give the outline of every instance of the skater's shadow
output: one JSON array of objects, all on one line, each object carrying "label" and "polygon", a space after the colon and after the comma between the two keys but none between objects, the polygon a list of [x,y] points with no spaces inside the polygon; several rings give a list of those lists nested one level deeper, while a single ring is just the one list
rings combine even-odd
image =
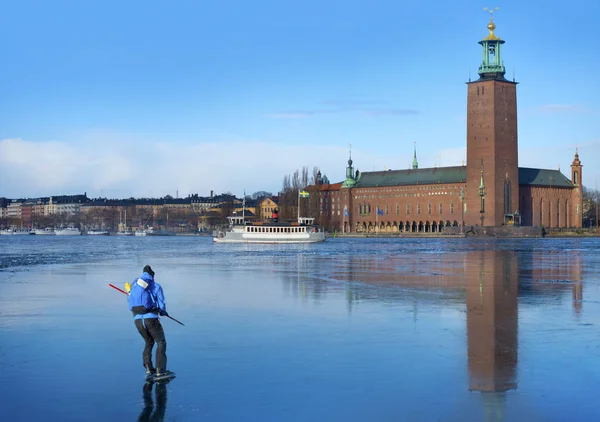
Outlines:
[{"label": "skater's shadow", "polygon": [[[160,422],[164,421],[167,401],[167,390],[166,385],[168,383],[145,383],[143,387],[143,398],[144,406],[138,418],[138,422]],[[155,390],[154,394],[155,398],[153,401],[152,390],[154,386]]]}]

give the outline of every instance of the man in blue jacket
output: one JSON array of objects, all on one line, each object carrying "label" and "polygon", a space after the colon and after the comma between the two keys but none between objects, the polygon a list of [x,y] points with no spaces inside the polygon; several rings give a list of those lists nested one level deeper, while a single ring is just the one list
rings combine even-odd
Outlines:
[{"label": "man in blue jacket", "polygon": [[[143,364],[146,369],[146,377],[151,378],[155,375],[159,377],[170,375],[171,371],[166,370],[167,360],[165,335],[159,317],[167,315],[165,300],[162,288],[154,279],[155,273],[148,264],[143,269],[143,274],[138,278],[134,280],[131,286],[128,297],[129,310],[133,312],[135,326],[145,342],[145,346],[143,352]],[[156,370],[152,364],[152,350],[155,343],[157,344],[156,355]]]}]

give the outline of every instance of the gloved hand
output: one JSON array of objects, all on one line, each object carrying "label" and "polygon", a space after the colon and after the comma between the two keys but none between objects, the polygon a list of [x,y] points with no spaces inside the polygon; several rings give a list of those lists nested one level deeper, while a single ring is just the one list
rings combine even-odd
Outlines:
[{"label": "gloved hand", "polygon": [[168,313],[164,310],[160,310],[159,314],[161,315],[159,316],[168,316]]},{"label": "gloved hand", "polygon": [[125,291],[128,293],[130,293],[131,288],[131,284],[127,282],[124,283]]}]

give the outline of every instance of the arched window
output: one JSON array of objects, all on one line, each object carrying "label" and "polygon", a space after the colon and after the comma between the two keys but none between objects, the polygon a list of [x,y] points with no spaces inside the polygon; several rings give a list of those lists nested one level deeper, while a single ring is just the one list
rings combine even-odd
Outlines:
[{"label": "arched window", "polygon": [[573,176],[573,182],[576,186],[579,182],[578,181],[578,172],[576,171],[574,171]]},{"label": "arched window", "polygon": [[544,200],[540,199],[539,208],[539,225],[542,226],[543,224],[543,201]]},{"label": "arched window", "polygon": [[504,187],[504,214],[510,214],[512,209],[511,204],[511,185],[510,180],[505,180]]}]

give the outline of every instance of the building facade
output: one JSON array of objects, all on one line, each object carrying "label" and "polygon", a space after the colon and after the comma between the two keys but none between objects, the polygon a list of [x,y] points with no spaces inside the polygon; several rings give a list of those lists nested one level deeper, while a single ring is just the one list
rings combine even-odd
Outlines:
[{"label": "building facade", "polygon": [[326,228],[343,232],[405,232],[418,233],[441,232],[448,227],[495,227],[521,225],[554,228],[582,228],[582,165],[576,150],[571,167],[570,178],[555,170],[518,167],[517,82],[507,80],[501,53],[504,41],[496,35],[494,21],[490,19],[487,35],[480,41],[483,57],[478,73],[479,79],[467,82],[467,163],[461,166],[419,169],[415,150],[412,168],[405,170],[366,172],[355,171],[351,155],[348,163],[345,182],[335,184],[320,185],[320,221]]}]

